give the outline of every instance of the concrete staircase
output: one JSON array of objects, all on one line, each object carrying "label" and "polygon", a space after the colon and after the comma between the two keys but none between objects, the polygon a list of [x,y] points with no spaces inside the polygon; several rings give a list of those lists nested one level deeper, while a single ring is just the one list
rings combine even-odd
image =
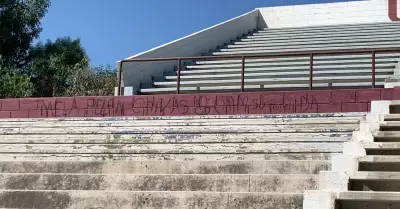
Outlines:
[{"label": "concrete staircase", "polygon": [[[227,45],[210,54],[215,56],[222,55],[235,55],[265,53],[294,52],[325,50],[365,49],[372,48],[383,48],[400,47],[400,37],[396,34],[400,29],[400,23],[376,23],[373,24],[342,25],[294,28],[262,29],[248,36]],[[300,57],[266,58],[246,59],[245,86],[246,91],[275,90],[290,90],[294,89],[299,90],[308,89],[310,56]],[[320,55],[314,57],[314,71],[313,76],[315,89],[338,88],[358,88],[371,86],[371,53],[366,54],[340,55]],[[232,92],[239,91],[241,82],[241,60],[233,60],[203,61],[197,61],[192,64],[187,65],[181,73],[181,90],[186,93],[203,92]],[[385,79],[394,74],[396,66],[400,60],[400,53],[376,53],[376,86],[383,86]],[[165,76],[165,81],[155,81],[152,87],[140,89],[142,94],[155,94],[172,93],[176,91],[177,79],[176,73]]]},{"label": "concrete staircase", "polygon": [[373,103],[372,113],[367,116],[367,121],[361,123],[360,130],[355,133],[351,142],[345,142],[343,154],[332,158],[332,171],[321,171],[320,177],[319,191],[307,191],[305,196],[304,209],[363,209],[367,208],[380,209],[393,209],[400,208],[400,119],[400,101],[384,101]]},{"label": "concrete staircase", "polygon": [[223,209],[298,209],[302,208],[304,191],[316,189],[319,181],[317,173],[321,170],[331,170],[331,157],[341,155],[343,144],[351,139],[353,131],[359,127],[359,122],[364,120],[364,114],[320,114],[298,115],[170,117],[138,118],[93,118],[0,120],[0,208],[27,209],[126,209],[130,208],[141,209]]}]

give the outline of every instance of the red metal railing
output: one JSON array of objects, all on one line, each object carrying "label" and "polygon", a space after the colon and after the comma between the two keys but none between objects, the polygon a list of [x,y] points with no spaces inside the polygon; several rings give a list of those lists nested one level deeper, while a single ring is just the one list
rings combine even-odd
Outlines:
[{"label": "red metal railing", "polygon": [[145,62],[168,61],[178,61],[177,74],[177,88],[176,93],[179,94],[180,93],[181,77],[181,67],[183,60],[212,60],[235,59],[241,59],[242,68],[241,71],[241,92],[245,91],[244,87],[245,79],[245,63],[246,59],[261,58],[267,58],[290,57],[296,57],[309,56],[310,61],[309,88],[311,91],[313,88],[313,79],[314,57],[317,55],[327,55],[360,54],[371,54],[371,60],[372,88],[375,88],[376,62],[376,53],[389,53],[400,52],[400,48],[396,47],[391,48],[362,49],[334,50],[323,50],[315,51],[293,52],[258,54],[231,55],[225,56],[208,56],[186,57],[160,58],[136,59],[123,60],[119,62],[119,67],[118,86],[117,95],[121,95],[122,72],[122,68],[124,63],[135,62]]}]

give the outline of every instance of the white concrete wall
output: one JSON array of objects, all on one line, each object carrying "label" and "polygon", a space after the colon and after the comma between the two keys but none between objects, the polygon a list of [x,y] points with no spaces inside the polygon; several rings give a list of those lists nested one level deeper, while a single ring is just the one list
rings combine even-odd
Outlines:
[{"label": "white concrete wall", "polygon": [[[250,12],[198,32],[147,51],[127,58],[128,59],[173,57],[192,56],[199,56],[203,53],[216,49],[217,46],[222,45],[236,39],[249,32],[257,28],[259,17],[259,10],[255,10]],[[140,89],[140,83],[151,83],[151,77],[162,77],[164,72],[173,70],[177,66],[177,61],[172,62],[137,63],[123,63],[123,82],[124,86],[133,86],[134,93]]]},{"label": "white concrete wall", "polygon": [[314,26],[321,25],[344,24],[369,23],[370,22],[390,22],[389,13],[389,0],[364,0],[360,1],[352,1],[335,3],[300,5],[274,7],[260,8],[260,27],[278,28],[285,27],[291,27]]}]

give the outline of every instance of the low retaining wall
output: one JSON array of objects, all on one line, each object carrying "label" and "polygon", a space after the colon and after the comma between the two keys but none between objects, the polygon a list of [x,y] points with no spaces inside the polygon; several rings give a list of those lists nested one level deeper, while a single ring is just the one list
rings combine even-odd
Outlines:
[{"label": "low retaining wall", "polygon": [[170,116],[193,115],[224,115],[247,114],[281,114],[304,113],[361,112],[369,112],[371,101],[380,100],[393,100],[400,99],[400,88],[391,88],[389,89],[336,90],[312,91],[263,92],[216,94],[194,94],[141,96],[109,97],[90,97],[54,98],[10,99],[0,100],[0,118],[39,118],[62,117],[101,117],[124,116]]}]

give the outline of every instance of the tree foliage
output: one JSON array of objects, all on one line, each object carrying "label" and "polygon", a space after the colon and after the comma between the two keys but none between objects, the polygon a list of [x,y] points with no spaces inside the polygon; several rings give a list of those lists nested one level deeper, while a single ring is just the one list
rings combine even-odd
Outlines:
[{"label": "tree foliage", "polygon": [[44,44],[40,43],[36,44],[31,51],[32,60],[29,67],[35,89],[34,96],[41,97],[63,96],[65,94],[66,90],[71,84],[71,76],[80,76],[75,73],[80,70],[79,69],[88,67],[89,58],[88,58],[84,49],[83,48],[79,39],[73,40],[68,37],[60,38],[53,42],[49,40]]},{"label": "tree foliage", "polygon": [[17,98],[28,97],[32,96],[33,90],[33,85],[30,81],[29,77],[23,74],[17,73],[7,73],[9,72],[2,74],[0,78],[0,98]]},{"label": "tree foliage", "polygon": [[79,39],[73,39],[69,37],[58,38],[54,41],[49,40],[32,45],[33,41],[38,38],[42,29],[40,21],[45,15],[50,5],[50,0],[0,0],[0,98],[31,97],[86,96],[99,96],[112,95],[116,84],[116,71],[108,67],[89,67],[89,59]]},{"label": "tree foliage", "polygon": [[73,84],[67,91],[66,96],[108,96],[113,95],[114,89],[117,84],[117,73],[110,66],[106,67],[100,66],[99,67],[95,67],[81,68],[80,70],[76,71],[76,75],[72,76],[71,84]]},{"label": "tree foliage", "polygon": [[14,65],[18,67],[23,67],[29,60],[28,52],[31,46],[32,41],[38,38],[42,29],[40,21],[45,15],[50,5],[50,0],[0,0],[0,56],[4,63],[10,65]]}]

